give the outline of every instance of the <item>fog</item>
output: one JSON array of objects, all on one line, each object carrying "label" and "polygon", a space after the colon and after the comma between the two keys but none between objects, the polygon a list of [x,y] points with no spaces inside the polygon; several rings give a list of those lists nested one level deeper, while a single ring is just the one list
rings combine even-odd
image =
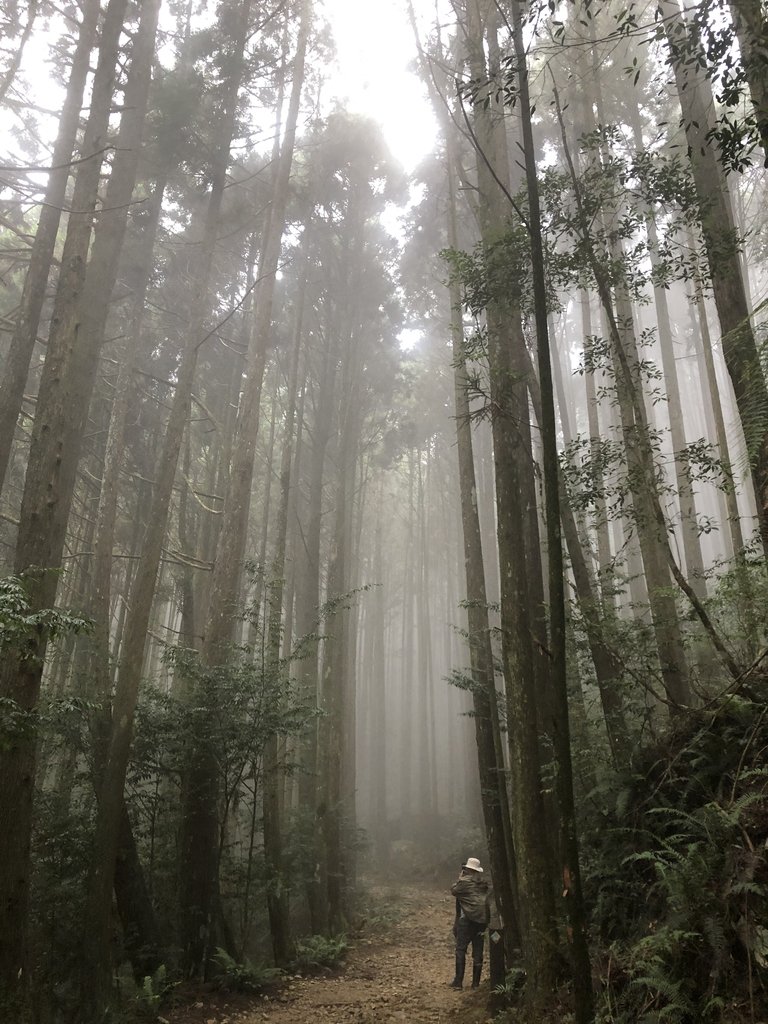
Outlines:
[{"label": "fog", "polygon": [[[657,13],[581,2],[567,10],[498,2],[350,4],[96,0],[64,4],[4,5],[0,71],[3,165],[0,177],[0,560],[0,772],[0,1006],[27,1006],[29,977],[41,993],[34,1020],[103,1020],[120,974],[210,980],[222,962],[288,969],[304,936],[349,937],[377,886],[404,877],[440,887],[471,855],[486,862],[508,965],[524,962],[531,1007],[555,989],[557,948],[569,946],[578,1021],[592,1018],[585,913],[600,913],[602,828],[642,774],[710,708],[762,700],[768,531],[768,394],[765,369],[765,98],[749,22],[663,0]],[[579,842],[592,872],[582,896]],[[606,923],[594,924],[592,942],[608,943]]]}]

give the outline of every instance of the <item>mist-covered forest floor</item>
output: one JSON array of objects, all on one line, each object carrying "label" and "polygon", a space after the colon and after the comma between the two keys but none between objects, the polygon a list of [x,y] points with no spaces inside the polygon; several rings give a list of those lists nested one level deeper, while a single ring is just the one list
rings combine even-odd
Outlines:
[{"label": "mist-covered forest floor", "polygon": [[362,923],[342,967],[331,974],[308,977],[290,977],[268,996],[218,996],[214,999],[202,995],[195,1002],[162,1016],[171,1024],[257,1024],[266,1020],[275,1024],[308,1024],[318,1022],[373,1024],[403,1023],[428,1024],[455,1021],[465,1024],[481,1024],[492,1019],[486,1009],[490,993],[487,976],[487,953],[484,979],[478,991],[469,989],[470,962],[462,993],[448,987],[453,975],[453,902],[446,888],[442,890],[433,885],[375,885],[376,904],[393,909],[388,920]]}]

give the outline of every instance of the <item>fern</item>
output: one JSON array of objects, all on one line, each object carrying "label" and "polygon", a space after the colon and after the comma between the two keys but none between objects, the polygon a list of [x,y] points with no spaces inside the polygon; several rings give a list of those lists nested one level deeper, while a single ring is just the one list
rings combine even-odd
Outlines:
[{"label": "fern", "polygon": [[241,963],[232,958],[223,948],[217,948],[213,959],[220,970],[215,981],[218,988],[228,991],[260,993],[282,977],[283,972],[277,968],[262,966],[255,966],[246,961]]},{"label": "fern", "polygon": [[296,954],[293,964],[295,968],[306,971],[310,971],[336,968],[344,958],[349,948],[349,944],[345,936],[329,937],[315,935],[310,936],[296,944]]},{"label": "fern", "polygon": [[157,1020],[158,1010],[175,984],[168,981],[166,966],[162,963],[153,974],[145,976],[133,999],[133,1014],[141,1020],[153,1021]]},{"label": "fern", "polygon": [[[647,766],[617,780],[614,792],[602,795],[602,806],[616,809],[615,820],[604,810],[592,841],[601,855],[591,851],[586,870],[595,920],[611,956],[603,974],[605,999],[604,1024],[659,1024],[663,1021],[684,1024],[722,1024],[726,1012],[751,998],[765,1000],[764,990],[754,982],[753,971],[768,968],[768,857],[763,840],[768,824],[768,794],[765,752],[768,747],[768,719],[761,704],[736,696],[702,715],[691,714],[685,730],[663,755],[649,754]],[[759,1019],[768,1018],[762,1005]]]}]

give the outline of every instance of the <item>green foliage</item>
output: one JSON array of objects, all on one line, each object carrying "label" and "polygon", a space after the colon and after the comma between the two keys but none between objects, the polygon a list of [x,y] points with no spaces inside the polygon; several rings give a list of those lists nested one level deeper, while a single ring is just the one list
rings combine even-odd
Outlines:
[{"label": "green foliage", "polygon": [[89,620],[69,612],[51,608],[45,608],[32,611],[28,589],[28,579],[17,576],[0,577],[0,648],[3,652],[14,651],[25,656],[33,656],[38,639],[44,634],[50,642],[66,634],[84,632],[92,628]]},{"label": "green foliage", "polygon": [[491,243],[478,242],[470,253],[459,250],[445,249],[440,254],[450,268],[451,275],[460,280],[463,290],[463,300],[467,309],[476,317],[492,302],[506,306],[518,305],[530,311],[530,248],[527,233],[519,224],[504,225],[498,237]]},{"label": "green foliage", "polygon": [[[197,651],[179,647],[167,647],[164,660],[184,682],[192,698],[168,706],[166,711],[182,717],[178,724],[169,723],[171,732],[185,736],[195,735],[196,744],[209,746],[219,763],[225,788],[242,777],[247,765],[259,760],[269,737],[276,734],[287,735],[300,733],[316,715],[314,707],[301,698],[290,674],[292,658],[276,659],[270,657],[266,641],[258,624],[252,624],[252,639],[248,643],[230,646],[226,659],[215,665],[204,664]],[[168,703],[162,695],[155,695],[160,707]],[[162,756],[167,748],[158,742],[157,753]]]},{"label": "green foliage", "polygon": [[598,792],[602,811],[593,822],[584,849],[585,880],[597,937],[604,951],[601,965],[606,1021],[631,1022],[672,1021],[681,1024],[723,1020],[723,1007],[744,997],[745,982],[757,986],[756,972],[763,971],[766,919],[768,915],[768,863],[764,842],[768,820],[768,773],[762,754],[768,741],[767,706],[732,695],[708,711],[692,714],[662,746],[646,753],[633,770]]},{"label": "green foliage", "polygon": [[366,927],[374,930],[389,929],[401,922],[407,914],[407,910],[404,904],[384,895],[379,891],[368,889],[360,889],[356,894],[355,904]]},{"label": "green foliage", "polygon": [[175,984],[168,982],[166,965],[162,964],[152,975],[145,976],[140,986],[138,986],[129,1011],[134,1019],[141,1021],[153,1022],[157,1020],[159,1009],[166,1001]]},{"label": "green foliage", "polygon": [[768,622],[760,610],[766,607],[768,599],[768,567],[759,551],[747,549],[741,558],[719,577],[716,591],[710,602],[711,613],[715,615],[720,624],[721,633],[728,638],[729,644],[740,662],[749,665],[768,642]]},{"label": "green foliage", "polygon": [[497,995],[502,996],[508,1000],[514,999],[519,993],[525,985],[526,971],[521,967],[513,967],[506,972],[504,983],[493,988],[493,992]]},{"label": "green foliage", "polygon": [[[763,73],[759,58],[752,58],[756,65],[752,69],[738,48],[733,14],[721,0],[703,0],[690,10],[685,22],[681,21],[669,40],[669,62],[696,69],[710,80],[716,100],[714,109],[717,120],[707,136],[717,145],[721,161],[728,171],[742,172],[752,163],[761,141],[759,123],[749,99],[748,71]],[[662,22],[658,19],[656,30],[659,39],[663,36]]]},{"label": "green foliage", "polygon": [[83,882],[89,866],[93,817],[91,800],[72,798],[69,787],[90,796],[91,781],[74,772],[63,786],[66,768],[61,768],[55,789],[41,789],[36,795],[36,814],[32,839],[32,854],[35,867],[30,897],[29,935],[36,982],[42,991],[49,992],[53,1003],[64,1019],[71,1019],[78,1000],[77,981],[80,975],[85,888]]},{"label": "green foliage", "polygon": [[213,959],[218,969],[216,980],[217,987],[225,991],[238,992],[259,993],[273,985],[281,978],[283,973],[280,969],[261,965],[255,966],[247,961],[239,962],[234,959],[223,949],[217,948]]},{"label": "green foliage", "polygon": [[[32,611],[28,588],[28,577],[8,576],[0,579],[0,653],[6,657],[13,654],[29,663],[39,663],[40,642],[44,639],[51,642],[69,634],[77,634],[89,631],[92,624],[86,619],[66,611],[49,608]],[[75,697],[67,697],[44,703],[30,712],[10,697],[0,697],[0,747],[12,741],[14,737],[35,732],[40,723],[54,724],[67,715],[79,715],[88,709],[87,703]]]},{"label": "green foliage", "polygon": [[[674,281],[688,281],[702,274],[696,253],[684,241],[688,231],[698,234],[701,211],[687,158],[655,149],[634,151],[617,125],[602,125],[578,139],[583,167],[577,180],[581,209],[591,228],[586,239],[571,175],[553,167],[542,174],[541,191],[549,272],[555,288],[595,287],[591,251],[595,254],[608,283],[622,286],[640,305],[650,302],[650,286],[668,287]],[[717,238],[723,255],[740,250],[741,239],[732,233]],[[650,216],[663,221],[664,228],[653,243],[645,227]]]},{"label": "green foliage", "polygon": [[377,584],[365,584],[365,585],[351,589],[343,594],[330,598],[323,603],[320,608],[320,613],[321,619],[326,620],[331,618],[339,612],[353,609],[356,605],[356,595],[367,593],[374,589]]},{"label": "green foliage", "polygon": [[[152,850],[161,917],[171,923],[175,915],[173,882],[176,858],[173,828],[179,810],[175,795],[181,785],[190,746],[210,752],[217,762],[223,815],[243,817],[246,833],[251,835],[250,855],[242,856],[240,848],[227,846],[222,852],[220,885],[223,904],[241,926],[243,942],[253,939],[253,919],[260,919],[266,888],[273,881],[266,877],[260,850],[251,828],[259,823],[264,751],[271,737],[297,735],[316,719],[317,712],[290,675],[293,658],[275,660],[271,655],[260,622],[250,621],[249,642],[230,646],[220,665],[204,665],[196,651],[173,646],[166,649],[165,660],[179,681],[174,693],[147,687],[138,706],[136,734],[128,778],[129,800],[136,809],[136,827]],[[290,889],[314,871],[308,844],[294,843],[292,832],[287,833],[280,883]],[[285,775],[297,766],[284,759],[276,770]]]},{"label": "green foliage", "polygon": [[294,969],[303,972],[310,972],[333,969],[339,966],[347,954],[349,947],[346,935],[334,936],[313,935],[296,942],[296,953],[292,965]]}]

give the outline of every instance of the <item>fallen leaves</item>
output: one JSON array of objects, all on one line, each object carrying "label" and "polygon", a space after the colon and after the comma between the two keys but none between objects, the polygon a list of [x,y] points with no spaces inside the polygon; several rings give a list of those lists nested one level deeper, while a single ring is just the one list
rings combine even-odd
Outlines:
[{"label": "fallen leaves", "polygon": [[[378,893],[387,902],[407,905],[407,913],[401,922],[359,939],[351,948],[344,969],[336,976],[294,978],[274,996],[251,1000],[250,1006],[220,1007],[216,1016],[211,1005],[206,1016],[174,1015],[170,1024],[295,1024],[422,1024],[447,1024],[452,1020],[466,1024],[484,1024],[492,1019],[486,1011],[489,992],[487,982],[478,990],[458,992],[449,988],[453,970],[453,946],[449,931],[453,912],[453,902],[447,894],[448,880],[445,893],[413,887],[389,886]],[[204,1003],[196,1002],[195,1010],[204,1009]]]}]

